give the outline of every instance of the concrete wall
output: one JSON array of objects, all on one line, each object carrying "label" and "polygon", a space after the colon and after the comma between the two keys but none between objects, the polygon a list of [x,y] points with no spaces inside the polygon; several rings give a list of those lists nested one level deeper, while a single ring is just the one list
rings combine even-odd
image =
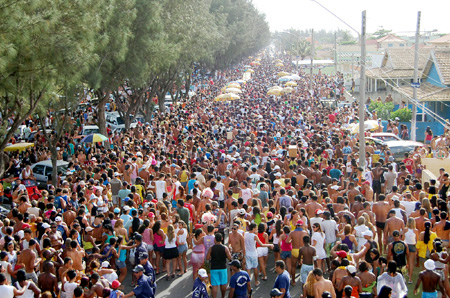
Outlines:
[{"label": "concrete wall", "polygon": [[422,163],[426,168],[426,170],[430,171],[435,177],[439,177],[439,169],[443,167],[446,171],[450,171],[450,160],[449,158],[445,159],[429,158],[424,158],[422,159]]}]

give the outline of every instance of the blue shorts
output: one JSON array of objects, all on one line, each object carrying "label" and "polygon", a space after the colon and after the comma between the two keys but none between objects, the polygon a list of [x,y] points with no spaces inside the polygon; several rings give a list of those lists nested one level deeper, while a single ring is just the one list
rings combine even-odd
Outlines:
[{"label": "blue shorts", "polygon": [[179,254],[181,254],[186,251],[187,251],[187,245],[185,244],[181,245],[180,245],[177,247],[178,249]]},{"label": "blue shorts", "polygon": [[116,267],[119,269],[121,269],[126,267],[126,263],[123,261],[116,260]]},{"label": "blue shorts", "polygon": [[250,269],[257,268],[258,266],[258,257],[256,256],[247,256],[249,255],[245,256],[246,262],[246,269]]},{"label": "blue shorts", "polygon": [[291,251],[282,251],[280,255],[282,259],[291,258]]},{"label": "blue shorts", "polygon": [[314,265],[310,265],[302,264],[300,272],[301,279],[299,280],[304,284],[305,284],[309,273],[314,270]]},{"label": "blue shorts", "polygon": [[438,296],[437,291],[433,292],[423,292],[422,294],[422,298],[437,298]]},{"label": "blue shorts", "polygon": [[210,270],[211,278],[211,285],[214,286],[226,285],[228,284],[227,269],[212,269]]}]

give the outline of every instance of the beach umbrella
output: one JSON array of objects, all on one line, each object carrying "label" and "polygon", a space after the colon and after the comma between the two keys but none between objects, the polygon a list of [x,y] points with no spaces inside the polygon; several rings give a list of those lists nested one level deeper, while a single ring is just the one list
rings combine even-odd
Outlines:
[{"label": "beach umbrella", "polygon": [[221,101],[226,100],[227,94],[222,94],[218,96],[213,100],[217,101]]},{"label": "beach umbrella", "polygon": [[297,86],[297,83],[293,81],[289,81],[284,85],[288,86],[293,87]]},{"label": "beach umbrella", "polygon": [[282,60],[281,59],[277,59],[273,61],[276,63],[282,63]]},{"label": "beach umbrella", "polygon": [[[378,121],[374,120],[368,120],[364,122],[364,129],[365,131],[370,130],[375,130],[379,128],[379,126]],[[351,133],[354,134],[358,133],[359,131],[359,123],[352,128]]]},{"label": "beach umbrella", "polygon": [[279,86],[272,86],[274,87],[270,87],[269,90],[274,90],[275,89],[282,90],[283,88]]},{"label": "beach umbrella", "polygon": [[85,137],[81,140],[81,142],[88,143],[94,143],[103,142],[109,139],[107,137],[103,135],[98,133],[93,133],[95,134],[90,134]]},{"label": "beach umbrella", "polygon": [[252,69],[249,69],[245,71],[249,73],[253,73],[256,72]]},{"label": "beach umbrella", "polygon": [[278,63],[276,63],[275,66],[278,67],[284,67],[284,64],[280,62]]},{"label": "beach umbrella", "polygon": [[280,72],[278,72],[277,75],[279,77],[281,77],[289,75],[289,73],[282,71]]},{"label": "beach umbrella", "polygon": [[227,84],[226,88],[238,88],[240,89],[241,87],[239,83],[235,82],[230,82],[232,83]]},{"label": "beach umbrella", "polygon": [[286,87],[282,89],[283,94],[286,94],[291,93],[295,90],[291,87]]},{"label": "beach umbrella", "polygon": [[240,79],[236,81],[237,83],[242,84],[246,84],[246,81],[242,79]]},{"label": "beach umbrella", "polygon": [[267,94],[268,95],[274,95],[278,96],[282,95],[282,88],[281,90],[279,89],[272,89],[268,91]]},{"label": "beach umbrella", "polygon": [[240,89],[236,88],[227,88],[226,91],[228,93],[242,93],[242,91]]},{"label": "beach umbrella", "polygon": [[262,60],[260,58],[256,58],[258,59],[255,59],[255,61],[259,61],[258,62]]},{"label": "beach umbrella", "polygon": [[235,100],[240,99],[240,96],[236,94],[232,93],[228,93],[227,95],[226,93],[226,99],[224,100]]},{"label": "beach umbrella", "polygon": [[252,66],[248,65],[244,65],[244,68],[250,68]]},{"label": "beach umbrella", "polygon": [[292,77],[290,76],[284,76],[280,78],[279,77],[279,81],[283,81],[281,82],[286,81],[291,81],[292,79]]},{"label": "beach umbrella", "polygon": [[290,75],[292,76],[293,80],[300,80],[301,79],[299,75],[295,74]]}]

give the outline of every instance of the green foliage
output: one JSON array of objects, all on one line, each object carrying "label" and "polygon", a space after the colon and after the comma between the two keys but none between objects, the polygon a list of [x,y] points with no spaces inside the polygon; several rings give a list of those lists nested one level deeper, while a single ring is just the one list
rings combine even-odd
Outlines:
[{"label": "green foliage", "polygon": [[403,109],[399,109],[391,113],[391,119],[395,119],[397,116],[400,120],[398,121],[403,122],[407,122],[411,121],[412,117],[412,110],[411,110],[407,108],[401,108]]},{"label": "green foliage", "polygon": [[371,38],[369,39],[378,39],[383,37],[391,33],[393,31],[391,30],[384,29],[383,25],[382,27],[381,25],[378,30],[373,33]]},{"label": "green foliage", "polygon": [[374,112],[374,111],[377,113],[378,117],[384,120],[387,120],[391,118],[390,116],[394,108],[394,104],[391,102],[386,103],[375,101],[371,101],[370,105],[369,106],[369,111]]}]

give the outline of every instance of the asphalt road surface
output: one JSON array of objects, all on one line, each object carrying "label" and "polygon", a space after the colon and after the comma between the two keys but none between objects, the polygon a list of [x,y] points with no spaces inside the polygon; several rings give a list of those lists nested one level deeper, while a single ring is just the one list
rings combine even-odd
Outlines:
[{"label": "asphalt road surface", "polygon": [[[167,297],[178,298],[183,298],[192,297],[192,290],[193,282],[192,267],[188,265],[188,271],[180,277],[171,278],[169,281],[166,281],[166,274],[162,273],[157,276],[157,298],[163,298]],[[274,257],[273,253],[269,253],[267,268],[268,278],[265,282],[259,278],[260,284],[257,288],[254,283],[253,272],[251,276],[252,278],[253,298],[263,298],[270,297],[269,293],[272,289],[276,278],[276,274],[274,270]],[[300,269],[297,269],[296,274],[296,286],[290,286],[291,297],[299,297],[301,292],[301,288],[299,280],[300,278]],[[123,283],[125,288],[124,293],[127,294],[132,290],[131,283],[131,267],[130,267],[126,278]],[[221,298],[220,290],[217,298]],[[189,249],[188,260],[190,256],[190,251]],[[231,275],[228,275],[228,280],[230,279]],[[226,297],[228,297],[228,290],[226,293]]]}]

